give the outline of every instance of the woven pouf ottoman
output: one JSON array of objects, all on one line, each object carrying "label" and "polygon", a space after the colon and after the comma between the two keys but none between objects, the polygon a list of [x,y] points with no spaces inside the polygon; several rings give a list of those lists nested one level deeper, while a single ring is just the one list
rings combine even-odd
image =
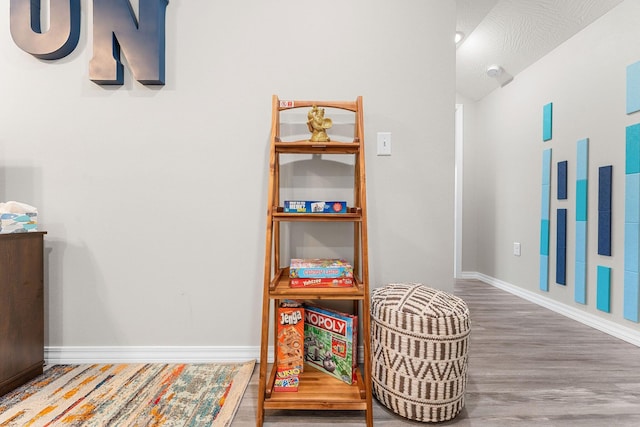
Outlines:
[{"label": "woven pouf ottoman", "polygon": [[467,364],[470,328],[469,310],[465,302],[454,295],[419,284],[404,283],[387,285],[373,291],[371,301],[372,377],[373,393],[380,402],[398,415],[413,420],[425,422],[447,421],[455,417],[463,409],[467,377]]}]

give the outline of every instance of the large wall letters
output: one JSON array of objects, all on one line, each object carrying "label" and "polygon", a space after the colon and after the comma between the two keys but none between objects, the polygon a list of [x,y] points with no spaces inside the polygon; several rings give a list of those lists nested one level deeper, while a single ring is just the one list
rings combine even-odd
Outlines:
[{"label": "large wall letters", "polygon": [[[100,85],[120,85],[124,84],[122,53],[127,58],[133,77],[143,84],[158,85],[165,85],[165,12],[169,0],[139,0],[139,19],[137,19],[129,0],[93,0],[93,56],[89,65],[89,78]],[[10,31],[16,45],[26,52],[40,59],[51,60],[60,59],[70,54],[78,44],[80,29],[80,0],[50,0],[50,26],[48,31],[41,32],[41,0],[10,0]]]}]

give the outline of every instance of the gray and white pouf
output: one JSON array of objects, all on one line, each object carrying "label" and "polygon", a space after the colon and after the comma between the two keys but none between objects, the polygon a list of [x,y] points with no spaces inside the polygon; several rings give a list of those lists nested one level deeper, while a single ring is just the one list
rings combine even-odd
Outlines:
[{"label": "gray and white pouf", "polygon": [[469,310],[465,302],[452,294],[415,283],[400,283],[387,285],[373,290],[371,304],[372,371],[373,393],[380,402],[395,413],[408,419],[426,422],[446,421],[455,417],[463,408],[467,378],[467,366],[470,326]]}]

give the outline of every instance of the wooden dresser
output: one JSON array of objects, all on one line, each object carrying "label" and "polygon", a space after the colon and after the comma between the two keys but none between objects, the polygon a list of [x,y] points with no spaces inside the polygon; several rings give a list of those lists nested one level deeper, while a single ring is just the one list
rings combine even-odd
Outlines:
[{"label": "wooden dresser", "polygon": [[44,280],[43,257],[43,237],[46,232],[0,234],[0,396],[25,383],[43,372],[44,358],[44,311],[43,284]]}]

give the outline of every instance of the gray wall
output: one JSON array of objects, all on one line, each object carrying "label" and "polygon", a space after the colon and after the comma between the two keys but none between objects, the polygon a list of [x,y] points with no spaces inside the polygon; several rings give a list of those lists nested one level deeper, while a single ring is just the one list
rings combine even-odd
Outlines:
[{"label": "gray wall", "polygon": [[[626,90],[626,66],[640,60],[636,42],[640,37],[640,32],[635,17],[640,16],[640,3],[629,0],[620,5],[517,76],[511,84],[498,89],[478,103],[465,105],[465,119],[470,120],[465,134],[464,205],[464,248],[463,271],[478,273],[523,289],[605,320],[638,330],[638,325],[623,319],[624,221],[625,127],[640,122],[639,114],[625,114]],[[574,303],[575,218],[576,141],[589,137],[588,250],[587,305]],[[552,148],[550,283],[548,293],[539,291],[539,270],[542,150]],[[598,167],[613,164],[613,191],[612,257],[597,255]],[[555,213],[557,208],[568,208],[567,247],[567,287],[555,284]],[[612,268],[611,314],[596,310],[596,268],[599,264]],[[556,200],[557,161],[568,160],[568,201]],[[553,140],[542,143],[542,107],[553,101]],[[522,242],[522,257],[513,256],[513,242]]]},{"label": "gray wall", "polygon": [[[167,8],[166,87],[145,87],[132,79],[127,69],[123,87],[101,87],[88,80],[88,66],[92,53],[91,1],[83,1],[81,37],[77,49],[65,59],[52,62],[38,60],[16,47],[9,34],[9,3],[0,6],[0,200],[19,200],[38,207],[41,229],[46,230],[47,346],[235,346],[252,349],[259,344],[271,94],[287,99],[351,100],[362,94],[364,100],[369,212],[371,282],[374,287],[392,281],[421,281],[451,291],[453,280],[453,108],[455,100],[455,3],[436,0],[302,2],[298,1],[171,1]],[[375,136],[378,131],[393,132],[393,156],[375,157]]]}]

